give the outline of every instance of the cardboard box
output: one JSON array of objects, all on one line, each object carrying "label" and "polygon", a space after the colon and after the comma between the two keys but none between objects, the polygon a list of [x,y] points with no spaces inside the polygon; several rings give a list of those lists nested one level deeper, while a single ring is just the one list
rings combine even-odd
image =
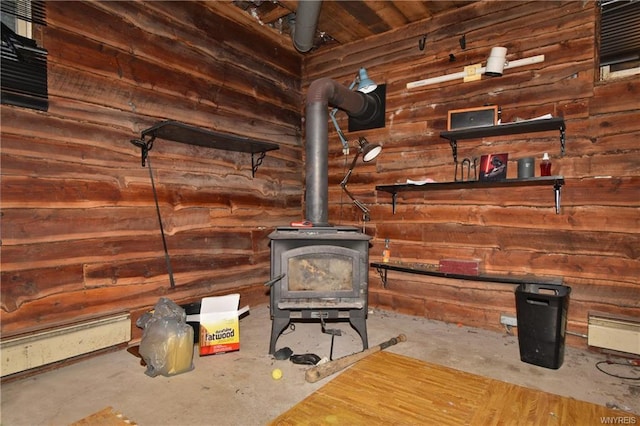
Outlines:
[{"label": "cardboard box", "polygon": [[474,260],[446,259],[441,259],[439,266],[439,271],[444,273],[448,273],[466,275],[471,275],[475,276],[479,275],[480,271],[480,260],[472,259]]},{"label": "cardboard box", "polygon": [[238,310],[240,294],[231,294],[229,295],[203,298],[199,315],[187,315],[187,322],[199,321],[199,352],[200,356],[237,351],[240,347],[240,340],[239,317],[241,315],[249,310],[249,305]]}]

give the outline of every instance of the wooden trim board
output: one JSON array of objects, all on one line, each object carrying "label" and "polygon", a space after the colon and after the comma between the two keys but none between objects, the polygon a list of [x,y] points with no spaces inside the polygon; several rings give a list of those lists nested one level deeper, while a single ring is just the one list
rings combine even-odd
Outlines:
[{"label": "wooden trim board", "polygon": [[270,425],[323,425],[327,424],[350,425],[396,424],[411,425],[493,425],[497,424],[520,425],[575,425],[602,424],[601,418],[626,418],[630,424],[640,424],[640,417],[602,406],[523,387],[433,364],[389,352],[379,352],[360,361],[339,375],[295,406],[272,421]]}]

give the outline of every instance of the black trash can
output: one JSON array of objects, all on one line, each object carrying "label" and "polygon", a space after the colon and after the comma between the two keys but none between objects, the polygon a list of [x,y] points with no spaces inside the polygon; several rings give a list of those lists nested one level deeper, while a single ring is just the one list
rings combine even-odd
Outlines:
[{"label": "black trash can", "polygon": [[564,356],[565,336],[569,298],[571,287],[559,285],[527,284],[521,284],[516,289],[515,293],[519,349],[521,361],[532,364],[552,369],[558,369],[562,365]]}]

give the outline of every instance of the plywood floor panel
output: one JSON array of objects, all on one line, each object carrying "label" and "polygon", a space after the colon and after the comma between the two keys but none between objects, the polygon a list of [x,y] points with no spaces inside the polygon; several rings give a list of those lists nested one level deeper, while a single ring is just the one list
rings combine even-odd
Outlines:
[{"label": "plywood floor panel", "polygon": [[273,420],[272,425],[363,425],[382,424],[423,425],[427,424],[450,425],[579,425],[602,424],[602,417],[628,418],[627,424],[640,424],[640,417],[593,404],[487,378],[388,352],[379,352],[362,360],[339,375],[288,411]]}]

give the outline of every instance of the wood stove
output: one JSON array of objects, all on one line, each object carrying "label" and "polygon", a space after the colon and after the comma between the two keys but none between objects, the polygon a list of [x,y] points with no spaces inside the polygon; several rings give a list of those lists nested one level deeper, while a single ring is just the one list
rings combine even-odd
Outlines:
[{"label": "wood stove", "polygon": [[366,321],[368,302],[368,253],[370,237],[353,227],[340,226],[328,227],[280,227],[270,234],[271,244],[271,278],[273,282],[270,294],[270,311],[272,319],[272,327],[269,353],[273,354],[276,350],[277,339],[293,318],[310,319],[348,319],[351,325],[361,337],[364,349],[368,348]]},{"label": "wood stove", "polygon": [[269,353],[274,354],[277,339],[293,318],[318,319],[322,322],[326,319],[348,318],[352,327],[359,333],[363,343],[363,350],[368,348],[366,321],[368,305],[368,254],[370,237],[353,227],[341,226],[331,226],[328,221],[328,104],[348,112],[350,118],[366,121],[384,113],[384,108],[379,103],[379,97],[352,90],[329,78],[322,78],[310,83],[306,105],[306,165],[306,178],[305,219],[312,227],[279,227],[271,235],[271,289],[270,293],[272,328]]}]

